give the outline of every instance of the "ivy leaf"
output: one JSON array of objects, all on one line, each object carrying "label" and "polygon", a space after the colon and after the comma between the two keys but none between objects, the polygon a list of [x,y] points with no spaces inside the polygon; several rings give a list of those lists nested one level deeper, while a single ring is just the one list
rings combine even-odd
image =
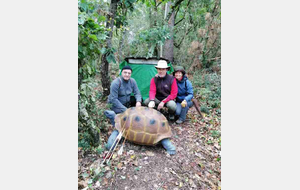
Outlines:
[{"label": "ivy leaf", "polygon": [[84,13],[80,13],[78,16],[78,24],[83,25],[86,19],[86,15]]},{"label": "ivy leaf", "polygon": [[88,178],[89,174],[85,173],[81,175],[83,176],[82,177],[86,178],[87,176]]},{"label": "ivy leaf", "polygon": [[99,51],[103,54],[106,53],[106,48],[104,47]]},{"label": "ivy leaf", "polygon": [[98,41],[98,39],[96,35],[92,34],[88,36],[90,38],[96,41]]},{"label": "ivy leaf", "polygon": [[99,18],[98,16],[98,21],[101,22],[105,21],[106,19],[106,17],[104,16],[100,16]]},{"label": "ivy leaf", "polygon": [[92,72],[90,66],[87,65],[88,72],[91,76]]},{"label": "ivy leaf", "polygon": [[113,54],[109,54],[106,58],[109,63],[111,62],[116,63],[116,61]]}]

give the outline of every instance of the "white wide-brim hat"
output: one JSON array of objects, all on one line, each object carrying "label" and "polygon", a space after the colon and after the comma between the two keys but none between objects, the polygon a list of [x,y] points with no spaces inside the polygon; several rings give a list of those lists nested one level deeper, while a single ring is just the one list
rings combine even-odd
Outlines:
[{"label": "white wide-brim hat", "polygon": [[171,68],[166,64],[168,63],[164,60],[159,60],[157,64],[158,65],[154,67],[159,68],[163,68],[161,69],[167,68]]}]

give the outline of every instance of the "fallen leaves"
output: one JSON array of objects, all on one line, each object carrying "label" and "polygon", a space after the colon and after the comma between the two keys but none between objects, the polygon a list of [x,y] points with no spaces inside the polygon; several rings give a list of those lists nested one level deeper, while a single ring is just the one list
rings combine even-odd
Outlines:
[{"label": "fallen leaves", "polygon": [[154,156],[154,153],[150,151],[146,151],[146,155],[150,156]]},{"label": "fallen leaves", "polygon": [[[174,130],[174,135],[172,139],[177,149],[177,154],[171,157],[161,145],[153,147],[136,145],[129,142],[124,147],[124,151],[122,155],[113,154],[111,161],[97,172],[97,167],[102,160],[102,156],[105,155],[105,151],[101,155],[94,154],[83,156],[83,150],[79,149],[78,156],[78,185],[79,189],[90,187],[96,189],[105,189],[113,187],[117,189],[135,189],[142,186],[148,189],[221,189],[221,148],[220,123],[220,119],[213,116],[207,117],[200,121],[197,116],[193,116],[195,122],[188,121],[181,125],[171,124]],[[90,181],[97,173],[101,174],[99,180]],[[192,108],[189,115],[195,115]]]},{"label": "fallen leaves", "polygon": [[123,164],[122,163],[118,163],[117,166],[118,169],[121,169]]}]

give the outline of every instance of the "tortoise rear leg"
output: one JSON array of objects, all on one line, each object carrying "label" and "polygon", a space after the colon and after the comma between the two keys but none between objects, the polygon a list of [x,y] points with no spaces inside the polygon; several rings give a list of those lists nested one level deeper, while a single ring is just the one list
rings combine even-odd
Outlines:
[{"label": "tortoise rear leg", "polygon": [[167,151],[170,155],[176,154],[176,147],[171,143],[170,139],[166,138],[168,139],[163,139],[161,142],[163,146]]}]

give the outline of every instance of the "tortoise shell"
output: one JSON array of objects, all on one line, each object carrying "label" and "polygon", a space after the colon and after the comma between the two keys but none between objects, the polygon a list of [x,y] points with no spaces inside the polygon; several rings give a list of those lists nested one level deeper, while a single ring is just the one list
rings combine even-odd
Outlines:
[{"label": "tortoise shell", "polygon": [[154,145],[163,139],[171,137],[172,135],[171,129],[166,118],[163,114],[156,110],[152,108],[144,107],[131,107],[124,112],[116,115],[115,120],[115,125],[116,129],[120,132],[125,128],[125,132],[123,133],[123,137],[135,143],[143,145]]}]

